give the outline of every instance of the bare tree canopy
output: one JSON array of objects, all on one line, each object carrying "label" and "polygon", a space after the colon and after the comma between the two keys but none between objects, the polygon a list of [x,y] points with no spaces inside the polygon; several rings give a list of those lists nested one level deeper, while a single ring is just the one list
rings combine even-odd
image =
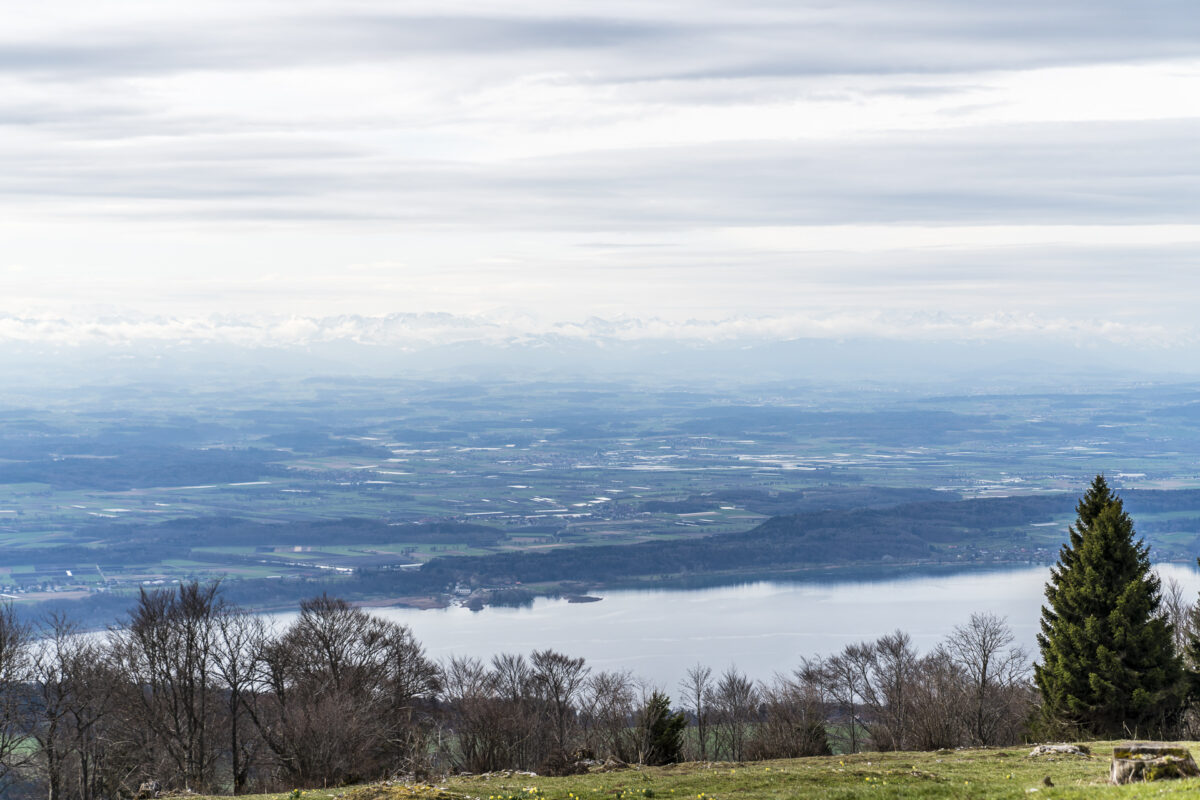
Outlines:
[{"label": "bare tree canopy", "polygon": [[237,794],[459,770],[521,769],[556,774],[599,759],[658,764],[682,758],[740,761],[876,749],[929,748],[1019,741],[1032,704],[1028,659],[1002,617],[974,614],[924,656],[902,630],[846,647],[831,656],[803,658],[792,673],[758,683],[732,665],[719,675],[702,663],[687,670],[674,705],[666,693],[626,671],[593,671],[583,659],[550,648],[483,659],[450,656],[440,665],[428,658],[412,631],[327,594],[304,601],[294,622],[279,630],[223,600],[219,584],[192,584],[141,593],[126,626],[104,637],[82,634],[67,617],[47,617],[31,630],[9,606],[0,606],[0,784],[20,781],[52,800],[87,800],[134,795],[145,780],[165,789]]}]

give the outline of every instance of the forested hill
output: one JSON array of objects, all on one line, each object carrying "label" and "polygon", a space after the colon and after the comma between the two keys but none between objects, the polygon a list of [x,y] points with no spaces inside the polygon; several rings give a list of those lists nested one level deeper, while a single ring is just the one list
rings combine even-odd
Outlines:
[{"label": "forested hill", "polygon": [[[1076,498],[1065,493],[943,502],[921,502],[880,509],[832,510],[773,517],[750,531],[689,540],[671,540],[620,546],[600,546],[434,559],[421,569],[421,578],[433,583],[473,582],[488,585],[573,580],[617,583],[641,577],[683,577],[736,572],[761,574],[821,566],[911,563],[947,564],[1053,560],[1068,521],[1073,516]],[[1200,491],[1133,491],[1126,493],[1127,508],[1134,516],[1193,511],[1200,517]],[[1196,551],[1195,542],[1155,541],[1154,531],[1180,528],[1170,520],[1139,523],[1139,530],[1150,533],[1157,559],[1181,559]],[[1194,527],[1200,519],[1184,518]]]},{"label": "forested hill", "polygon": [[692,495],[683,500],[652,500],[640,503],[641,511],[683,514],[713,510],[725,504],[734,504],[749,511],[767,516],[777,516],[809,512],[891,507],[908,503],[931,502],[949,502],[962,499],[957,493],[930,489],[840,485],[789,491],[767,491],[756,488],[723,488]]},{"label": "forested hill", "polygon": [[[689,539],[664,539],[633,544],[565,546],[479,555],[435,557],[418,570],[398,570],[384,564],[356,569],[352,576],[321,575],[286,581],[247,577],[226,582],[229,598],[250,607],[287,607],[302,597],[329,591],[354,600],[439,595],[459,584],[485,589],[540,584],[547,591],[561,590],[565,581],[609,587],[667,580],[683,584],[777,575],[836,566],[861,571],[1052,562],[1074,516],[1075,496],[1064,493],[997,498],[911,502],[884,508],[828,509],[772,517],[751,530]],[[223,559],[233,568],[265,558],[262,554],[222,555],[187,549],[199,540],[256,540],[273,531],[288,530],[291,541],[325,541],[331,531],[346,541],[380,541],[413,535],[414,526],[393,526],[378,521],[354,520],[283,526],[224,519],[203,527],[202,536],[185,521],[140,527],[133,542],[105,537],[87,553],[89,563],[110,564],[109,557],[131,557],[130,549],[174,548],[194,558]],[[1128,491],[1122,493],[1138,532],[1147,538],[1155,560],[1191,561],[1200,550],[1200,490]],[[92,622],[107,622],[127,605],[126,597],[115,594],[52,603]],[[422,524],[421,536],[492,545],[502,533],[487,526],[456,523]],[[61,560],[78,548],[64,546],[46,551],[47,559]],[[25,559],[39,553],[26,549]]]},{"label": "forested hill", "polygon": [[688,540],[671,540],[620,546],[597,546],[534,552],[516,552],[474,557],[436,558],[422,568],[421,574],[449,582],[462,581],[488,584],[571,580],[617,582],[638,576],[690,576],[737,571],[766,572],[817,566],[862,563],[960,561],[959,554],[981,546],[995,550],[1033,549],[1025,528],[1033,523],[1050,521],[1072,511],[1074,500],[1064,495],[915,503],[883,509],[832,510],[773,517],[750,531]]}]

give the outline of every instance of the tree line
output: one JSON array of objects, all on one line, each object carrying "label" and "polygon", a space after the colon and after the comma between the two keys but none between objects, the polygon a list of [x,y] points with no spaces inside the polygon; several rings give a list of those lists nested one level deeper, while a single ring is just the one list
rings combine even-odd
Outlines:
[{"label": "tree line", "polygon": [[124,624],[103,634],[85,633],[61,614],[24,624],[10,605],[0,610],[0,783],[8,796],[40,796],[52,800],[92,800],[137,796],[140,787],[232,794],[359,782],[393,775],[514,769],[563,774],[597,761],[660,764],[688,759],[738,761],[877,749],[944,747],[1017,741],[1032,703],[1027,658],[1002,620],[978,614],[929,654],[919,654],[903,631],[845,648],[840,654],[803,659],[793,673],[755,682],[733,666],[718,674],[703,664],[691,668],[673,696],[626,671],[593,670],[584,660],[550,649],[490,658],[451,657],[440,664],[429,658],[407,627],[378,618],[328,594],[304,601],[295,621],[279,630],[223,599],[218,583],[191,583],[142,593]]}]

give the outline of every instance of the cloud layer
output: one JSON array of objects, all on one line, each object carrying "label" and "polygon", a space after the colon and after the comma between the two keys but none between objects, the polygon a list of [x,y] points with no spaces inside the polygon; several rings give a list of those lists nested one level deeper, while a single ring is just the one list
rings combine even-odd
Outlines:
[{"label": "cloud layer", "polygon": [[717,320],[615,319],[588,318],[576,321],[546,322],[520,315],[466,316],[432,313],[377,316],[348,315],[319,318],[183,317],[133,317],[82,319],[0,316],[0,345],[48,345],[72,348],[104,347],[123,348],[170,344],[300,348],[332,344],[364,345],[416,352],[451,345],[471,344],[492,347],[511,347],[539,344],[659,342],[681,344],[759,344],[782,341],[875,338],[914,343],[1005,341],[1024,344],[1048,336],[1077,345],[1085,343],[1187,348],[1196,345],[1198,330],[1112,320],[1083,323],[1066,318],[1003,314],[980,316],[941,314],[841,314],[737,317]]},{"label": "cloud layer", "polygon": [[816,3],[512,2],[388,3],[367,0],[174,4],[48,0],[5,22],[0,47],[0,341],[215,340],[253,344],[324,340],[439,341],[552,335],[717,340],[746,337],[880,337],[1096,336],[1172,346],[1195,336],[1190,312],[1179,298],[1196,296],[1200,183],[1200,15],[1187,0],[979,4],[934,0]]}]

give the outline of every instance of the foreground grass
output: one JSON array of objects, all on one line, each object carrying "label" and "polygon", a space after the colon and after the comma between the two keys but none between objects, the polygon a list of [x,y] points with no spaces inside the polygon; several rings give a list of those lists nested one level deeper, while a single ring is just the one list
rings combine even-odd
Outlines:
[{"label": "foreground grass", "polygon": [[[432,800],[632,800],[779,800],[802,797],[823,800],[899,798],[1067,798],[1136,798],[1168,796],[1200,798],[1200,779],[1112,787],[1107,781],[1113,743],[1091,743],[1092,757],[1064,756],[1028,758],[1029,747],[908,753],[877,753],[745,763],[691,763],[658,768],[629,768],[561,778],[505,773],[477,776],[452,776],[428,786],[377,785],[305,792],[301,800],[406,800],[411,797]],[[292,794],[257,795],[261,800],[283,800]],[[1196,755],[1200,755],[1200,743],[1183,743]],[[1053,786],[1044,785],[1048,776]]]}]

